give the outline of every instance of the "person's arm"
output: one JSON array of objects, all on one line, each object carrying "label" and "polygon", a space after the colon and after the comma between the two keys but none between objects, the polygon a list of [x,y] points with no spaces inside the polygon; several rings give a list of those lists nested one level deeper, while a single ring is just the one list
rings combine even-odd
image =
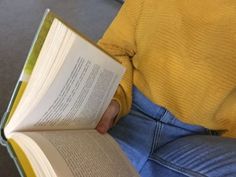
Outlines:
[{"label": "person's arm", "polygon": [[[106,119],[102,119],[98,125],[99,126],[103,127],[105,133],[111,126],[111,122],[118,122],[119,118],[125,115],[130,111],[132,100],[132,86],[133,82],[132,80],[133,76],[133,72],[132,59],[136,53],[137,49],[136,41],[135,40],[136,28],[138,24],[138,20],[140,16],[143,0],[126,0],[116,17],[111,24],[105,33],[103,37],[99,40],[98,45],[106,51],[116,58],[117,61],[126,67],[126,72],[117,90],[113,100],[112,106],[109,106],[107,111],[103,114],[108,115]],[[110,108],[114,111],[109,111]],[[117,119],[114,121],[114,117]],[[116,101],[114,104],[114,100]]]}]

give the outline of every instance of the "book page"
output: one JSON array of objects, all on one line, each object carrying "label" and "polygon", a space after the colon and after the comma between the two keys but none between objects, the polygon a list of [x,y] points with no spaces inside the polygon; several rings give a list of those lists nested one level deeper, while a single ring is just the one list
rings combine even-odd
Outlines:
[{"label": "book page", "polygon": [[[103,113],[109,104],[122,76],[124,72],[124,68],[109,56],[77,34],[74,36],[73,43],[67,46],[71,46],[67,54],[61,67],[55,77],[53,78],[46,79],[44,85],[49,85],[44,94],[38,92],[33,94],[27,93],[28,96],[27,101],[31,100],[31,105],[29,105],[30,109],[24,108],[25,109],[17,112],[21,112],[15,115],[5,129],[6,135],[13,130],[52,129],[82,129],[95,128]],[[65,39],[67,34],[61,35]],[[70,42],[71,40],[71,34],[67,32],[70,36]],[[58,19],[56,23],[60,23]],[[66,50],[62,48],[59,50]],[[75,33],[72,30],[71,33]]]},{"label": "book page", "polygon": [[[37,175],[39,169],[39,173],[49,174],[47,175],[50,176],[54,174],[57,176],[92,177],[131,177],[138,176],[137,172],[134,169],[127,158],[126,158],[116,142],[115,142],[109,134],[103,135],[99,134],[96,130],[81,130],[77,131],[71,130],[66,131],[58,131],[36,132],[13,133],[12,138],[19,143],[20,146],[27,151],[32,151],[25,154],[29,154],[29,160],[34,161],[32,166]],[[30,146],[36,143],[40,149],[37,153],[33,151],[37,148],[31,150]],[[31,139],[32,143],[27,142],[27,147],[24,143],[24,139],[22,136],[26,139]],[[46,161],[43,163],[38,163],[37,159],[41,160],[41,162]],[[46,165],[47,167],[43,166]]]}]

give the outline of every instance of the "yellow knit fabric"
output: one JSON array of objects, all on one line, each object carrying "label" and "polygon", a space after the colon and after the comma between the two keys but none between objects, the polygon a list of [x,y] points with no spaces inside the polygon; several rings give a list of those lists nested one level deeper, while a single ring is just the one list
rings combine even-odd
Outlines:
[{"label": "yellow knit fabric", "polygon": [[115,98],[121,104],[121,109],[120,116],[127,114],[130,109],[132,101],[131,92],[132,84],[136,86],[145,96],[155,103],[166,108],[171,112],[179,119],[187,123],[203,126],[210,129],[221,130],[224,132],[224,136],[236,137],[236,0],[126,0],[118,14],[98,44],[117,59],[121,63],[128,69],[116,93]]}]

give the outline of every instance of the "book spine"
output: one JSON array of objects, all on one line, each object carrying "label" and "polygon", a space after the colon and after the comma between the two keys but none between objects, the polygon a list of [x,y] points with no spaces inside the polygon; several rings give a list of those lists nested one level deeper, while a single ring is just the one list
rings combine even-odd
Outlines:
[{"label": "book spine", "polygon": [[1,118],[0,129],[1,133],[0,131],[1,135],[0,133],[0,143],[4,146],[8,145],[7,144],[6,138],[4,133],[4,129],[3,129],[6,122],[7,118],[9,114],[9,111],[6,111],[3,115],[2,120]]},{"label": "book spine", "polygon": [[10,110],[11,110],[16,97],[22,82],[19,79],[18,81],[13,92],[12,96],[8,105],[7,108],[6,112],[3,114],[0,125],[1,134],[0,135],[0,143],[3,145],[7,144],[6,143],[6,138],[4,132],[4,128],[7,122],[10,112]]}]

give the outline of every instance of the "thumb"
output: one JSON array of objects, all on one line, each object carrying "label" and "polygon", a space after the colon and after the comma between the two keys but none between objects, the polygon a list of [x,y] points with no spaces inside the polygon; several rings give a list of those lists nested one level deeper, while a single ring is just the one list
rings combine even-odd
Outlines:
[{"label": "thumb", "polygon": [[112,100],[107,109],[104,113],[101,119],[96,128],[98,132],[102,133],[103,134],[107,132],[112,126],[114,121],[114,119],[118,113],[119,111],[119,104],[116,102],[118,101]]}]

